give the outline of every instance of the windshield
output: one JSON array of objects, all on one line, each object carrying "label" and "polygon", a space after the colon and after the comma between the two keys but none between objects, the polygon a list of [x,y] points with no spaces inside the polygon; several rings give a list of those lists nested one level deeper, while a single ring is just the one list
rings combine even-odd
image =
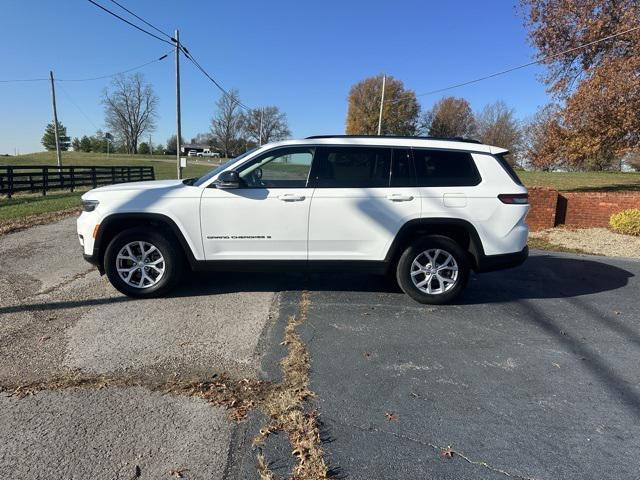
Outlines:
[{"label": "windshield", "polygon": [[234,163],[243,158],[254,152],[258,148],[254,148],[237,157],[230,159],[224,163],[220,165],[206,174],[194,180],[192,184],[194,186],[200,186],[227,168]]}]

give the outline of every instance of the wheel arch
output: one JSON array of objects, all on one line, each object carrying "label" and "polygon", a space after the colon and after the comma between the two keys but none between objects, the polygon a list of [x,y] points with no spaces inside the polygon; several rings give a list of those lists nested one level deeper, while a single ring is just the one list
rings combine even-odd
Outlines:
[{"label": "wheel arch", "polygon": [[396,263],[404,250],[414,239],[429,235],[442,235],[451,238],[458,243],[468,252],[472,268],[477,269],[482,259],[485,255],[481,239],[475,227],[468,221],[462,219],[450,218],[423,218],[410,220],[401,227],[390,246],[385,257],[385,262],[393,266]]},{"label": "wheel arch", "polygon": [[174,220],[167,216],[162,214],[148,213],[117,213],[109,215],[102,220],[95,239],[93,253],[98,262],[98,268],[102,274],[104,271],[104,257],[106,249],[110,241],[119,233],[130,228],[141,227],[150,227],[172,236],[179,244],[184,255],[190,266],[194,265],[196,261],[191,248],[183,233]]}]

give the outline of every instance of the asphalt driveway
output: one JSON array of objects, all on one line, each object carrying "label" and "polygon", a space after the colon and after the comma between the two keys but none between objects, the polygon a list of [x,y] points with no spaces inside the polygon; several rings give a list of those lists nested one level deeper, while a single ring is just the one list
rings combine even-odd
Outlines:
[{"label": "asphalt driveway", "polygon": [[[460,304],[425,308],[389,287],[384,279],[365,275],[268,275],[216,274],[191,276],[171,298],[154,301],[131,301],[119,295],[80,258],[71,219],[0,238],[0,386],[27,383],[74,372],[123,378],[123,386],[45,391],[22,399],[0,394],[0,473],[17,478],[173,479],[178,471],[186,478],[258,478],[251,440],[265,422],[257,410],[241,423],[231,421],[224,409],[196,398],[167,395],[148,387],[165,378],[204,379],[222,371],[235,378],[261,378],[278,381],[285,348],[282,343],[286,320],[297,312],[303,290],[310,291],[307,319],[298,329],[311,356],[312,407],[320,412],[322,443],[332,473],[341,478],[466,479],[520,478],[553,479],[640,479],[640,261],[534,252],[526,264],[514,270],[474,276]],[[271,468],[281,478],[287,478],[293,461],[286,434],[269,437],[264,449]]]},{"label": "asphalt driveway", "polygon": [[[328,458],[335,471],[349,478],[457,479],[500,478],[573,479],[640,479],[640,262],[593,257],[534,252],[528,262],[518,269],[474,276],[460,305],[420,307],[399,293],[388,293],[383,282],[367,277],[317,277],[311,282],[312,300],[308,320],[303,329],[312,357],[312,385],[324,425]],[[451,459],[441,455],[440,449],[450,447],[455,451]]]}]

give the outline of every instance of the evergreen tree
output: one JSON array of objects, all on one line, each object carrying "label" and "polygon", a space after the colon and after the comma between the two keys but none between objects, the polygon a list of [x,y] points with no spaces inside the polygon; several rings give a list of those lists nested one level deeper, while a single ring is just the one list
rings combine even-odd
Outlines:
[{"label": "evergreen tree", "polygon": [[[49,151],[56,151],[55,134],[55,127],[53,122],[51,122],[46,126],[44,134],[41,140],[42,145]],[[62,123],[58,121],[59,142],[61,151],[67,151],[71,144],[70,137],[67,136],[67,132],[66,128]]]}]

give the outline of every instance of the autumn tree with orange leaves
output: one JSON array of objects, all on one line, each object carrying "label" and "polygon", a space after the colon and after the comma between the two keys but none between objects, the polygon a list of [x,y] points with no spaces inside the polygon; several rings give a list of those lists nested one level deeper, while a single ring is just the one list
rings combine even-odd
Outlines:
[{"label": "autumn tree with orange leaves", "polygon": [[[402,81],[387,75],[385,85],[381,135],[416,135],[418,118],[420,108],[414,91],[405,89]],[[346,133],[350,135],[377,135],[380,106],[382,95],[382,74],[361,81],[352,86],[349,94]]]},{"label": "autumn tree with orange leaves", "polygon": [[[548,88],[562,107],[550,117],[544,119],[552,134],[546,140],[541,136],[537,151],[528,151],[533,155],[530,159],[533,165],[546,166],[553,162],[563,162],[571,168],[600,170],[614,167],[623,155],[640,151],[640,47],[640,2],[636,0],[520,0],[530,38],[548,69],[544,80]],[[622,32],[627,32],[616,37],[565,53],[561,53]]]}]

